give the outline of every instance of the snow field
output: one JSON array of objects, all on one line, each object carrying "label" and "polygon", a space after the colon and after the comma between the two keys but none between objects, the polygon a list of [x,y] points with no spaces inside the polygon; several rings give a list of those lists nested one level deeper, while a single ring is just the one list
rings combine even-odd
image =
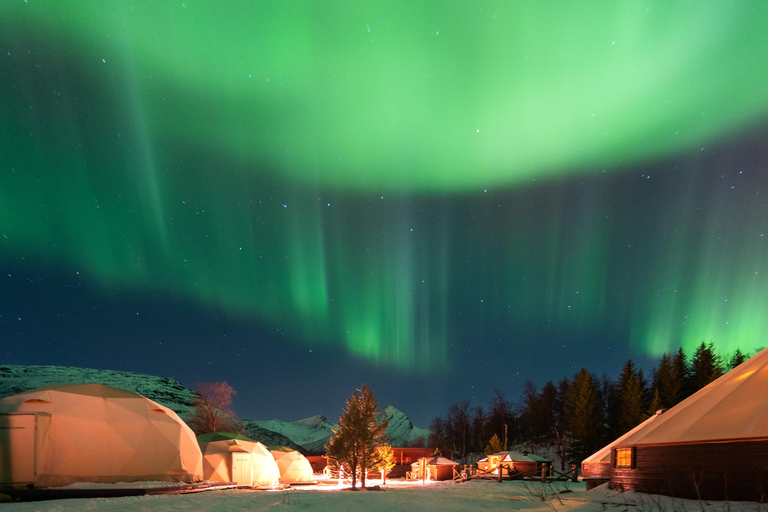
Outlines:
[{"label": "snow field", "polygon": [[257,491],[236,489],[188,494],[109,498],[58,500],[24,503],[0,503],[1,512],[65,511],[123,511],[140,512],[195,511],[227,512],[240,511],[291,511],[308,510],[314,512],[381,512],[402,511],[423,512],[508,511],[513,510],[537,512],[757,512],[768,511],[766,504],[740,502],[702,502],[629,492],[621,493],[602,487],[586,492],[582,483],[501,482],[482,480],[473,480],[464,483],[442,482],[425,484],[400,481],[390,481],[378,491],[372,490],[354,492],[340,489],[331,482],[322,482],[318,485],[309,487],[295,487],[285,491]]}]

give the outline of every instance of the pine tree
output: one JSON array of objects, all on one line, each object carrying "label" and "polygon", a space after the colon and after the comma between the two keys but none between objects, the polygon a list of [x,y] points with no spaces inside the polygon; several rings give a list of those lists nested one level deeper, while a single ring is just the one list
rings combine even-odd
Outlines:
[{"label": "pine tree", "polygon": [[[672,358],[671,363],[671,375],[669,388],[666,392],[666,396],[662,395],[662,400],[669,409],[692,394],[693,390],[689,383],[690,381],[690,366],[688,365],[687,358],[681,346]],[[668,399],[670,403],[666,403]]]},{"label": "pine tree", "polygon": [[734,353],[729,360],[728,365],[728,369],[731,370],[735,368],[748,359],[745,354],[741,352],[739,348],[737,348]]},{"label": "pine tree", "polygon": [[573,382],[569,388],[564,407],[565,419],[570,439],[567,448],[568,454],[572,461],[581,461],[600,447],[602,442],[603,422],[603,413],[599,394],[592,377],[586,369],[582,369],[574,378]]},{"label": "pine tree", "polygon": [[381,472],[382,478],[382,482],[386,484],[386,476],[395,465],[396,461],[394,455],[393,447],[385,443],[386,444],[379,445],[376,449],[376,462],[372,469]]},{"label": "pine tree", "polygon": [[342,469],[347,473],[351,475],[353,488],[355,488],[358,474],[360,475],[361,487],[365,487],[366,471],[380,463],[377,452],[377,448],[386,442],[386,434],[387,420],[381,420],[377,419],[378,408],[376,400],[371,390],[364,384],[361,388],[353,393],[352,397],[347,400],[347,405],[339,421],[339,427],[333,430],[333,434],[326,446],[326,454],[331,471]]},{"label": "pine tree", "polygon": [[708,345],[703,342],[695,351],[691,364],[692,370],[691,374],[693,387],[693,392],[697,391],[716,379],[723,374],[723,368],[720,356],[716,353],[712,341]]},{"label": "pine tree", "polygon": [[653,397],[647,411],[644,420],[656,414],[657,411],[663,408],[660,396],[658,389],[655,389],[653,395]]},{"label": "pine tree", "polygon": [[497,434],[494,434],[485,449],[485,454],[488,455],[496,453],[503,451],[503,447],[502,443]]},{"label": "pine tree", "polygon": [[617,436],[627,432],[639,424],[645,419],[647,410],[647,405],[644,400],[645,391],[643,388],[642,377],[636,369],[631,359],[625,363],[619,382],[619,406],[618,425]]}]

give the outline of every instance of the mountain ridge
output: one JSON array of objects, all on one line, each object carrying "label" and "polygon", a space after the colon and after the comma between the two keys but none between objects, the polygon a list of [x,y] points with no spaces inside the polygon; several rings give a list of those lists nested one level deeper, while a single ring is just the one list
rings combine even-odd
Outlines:
[{"label": "mountain ridge", "polygon": [[[185,419],[193,409],[193,403],[198,394],[171,378],[123,371],[59,366],[27,365],[0,365],[0,398],[22,393],[44,385],[58,383],[96,383],[136,392],[171,409]],[[337,425],[332,423],[322,414],[291,422],[276,420],[257,420],[241,419],[248,436],[267,445],[282,445],[308,453],[321,453]],[[426,443],[430,431],[415,427],[406,415],[393,406],[389,405],[379,411],[378,418],[388,420],[387,435],[391,446],[404,446]]]}]

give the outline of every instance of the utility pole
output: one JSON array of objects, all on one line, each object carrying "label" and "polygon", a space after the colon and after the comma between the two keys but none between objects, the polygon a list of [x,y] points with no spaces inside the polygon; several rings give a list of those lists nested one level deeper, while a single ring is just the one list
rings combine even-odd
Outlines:
[{"label": "utility pole", "polygon": [[507,451],[507,433],[508,425],[506,424],[504,424],[504,451]]}]

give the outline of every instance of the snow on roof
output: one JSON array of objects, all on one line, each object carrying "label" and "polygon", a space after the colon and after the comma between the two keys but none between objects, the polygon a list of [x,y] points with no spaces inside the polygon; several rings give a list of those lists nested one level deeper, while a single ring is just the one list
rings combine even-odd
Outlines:
[{"label": "snow on roof", "polygon": [[[434,456],[432,457],[426,458],[426,465],[458,465],[460,464],[444,457],[438,456]],[[419,466],[422,459],[418,459],[420,460],[410,464],[413,466]]]},{"label": "snow on roof", "polygon": [[[503,462],[533,462],[537,463],[542,462],[553,462],[549,459],[532,453],[513,451],[503,451],[489,455],[492,456],[504,456],[501,460]],[[480,462],[487,462],[488,457],[480,460]]]}]

